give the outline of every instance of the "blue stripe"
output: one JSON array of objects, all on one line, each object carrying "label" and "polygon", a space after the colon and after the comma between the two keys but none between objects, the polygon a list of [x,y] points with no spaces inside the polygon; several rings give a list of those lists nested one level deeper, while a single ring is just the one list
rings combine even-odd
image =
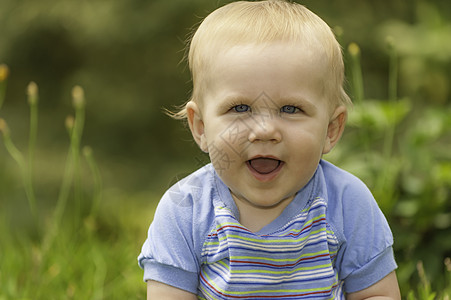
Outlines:
[{"label": "blue stripe", "polygon": [[[271,234],[260,236],[255,234],[238,224],[236,220],[228,209],[220,208],[215,210],[217,224],[206,239],[202,252],[201,274],[205,277],[200,282],[200,287],[212,295],[216,299],[233,299],[232,294],[249,299],[264,299],[284,297],[282,299],[322,299],[329,298],[341,288],[336,272],[333,267],[338,247],[338,242],[334,234],[329,227],[325,217],[327,207],[322,199],[317,198],[310,203],[310,207],[299,214],[288,224]],[[302,290],[311,290],[315,292],[298,293],[305,296],[295,296],[296,292]],[[238,262],[230,261],[230,257],[245,257]],[[330,292],[330,286],[338,286]],[[275,271],[282,271],[282,273],[270,274]],[[221,295],[221,290],[225,291],[226,296]],[[252,291],[262,291],[256,294]],[[317,255],[312,253],[322,253]]]}]

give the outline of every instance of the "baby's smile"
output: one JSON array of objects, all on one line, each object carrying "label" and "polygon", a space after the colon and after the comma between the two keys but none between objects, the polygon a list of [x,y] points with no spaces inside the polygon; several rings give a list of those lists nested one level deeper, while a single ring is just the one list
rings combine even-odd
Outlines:
[{"label": "baby's smile", "polygon": [[247,161],[246,163],[251,173],[260,181],[266,182],[272,180],[278,175],[282,168],[284,164],[284,162],[276,158],[268,157],[257,157]]}]

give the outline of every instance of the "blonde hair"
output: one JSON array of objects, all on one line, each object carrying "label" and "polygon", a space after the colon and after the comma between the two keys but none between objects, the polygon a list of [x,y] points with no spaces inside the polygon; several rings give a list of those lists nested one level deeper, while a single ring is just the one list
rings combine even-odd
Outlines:
[{"label": "blonde hair", "polygon": [[[244,1],[233,2],[214,11],[205,18],[193,35],[189,44],[188,61],[193,83],[193,89],[190,101],[199,102],[205,89],[209,67],[214,63],[214,58],[220,51],[239,44],[261,44],[279,41],[301,42],[308,46],[319,45],[327,57],[330,68],[330,77],[323,84],[333,105],[351,105],[351,100],[343,89],[344,75],[344,67],[341,48],[329,26],[315,14],[300,4],[283,0],[267,0],[254,2]],[[177,119],[186,119],[186,104],[177,112],[170,114]]]}]

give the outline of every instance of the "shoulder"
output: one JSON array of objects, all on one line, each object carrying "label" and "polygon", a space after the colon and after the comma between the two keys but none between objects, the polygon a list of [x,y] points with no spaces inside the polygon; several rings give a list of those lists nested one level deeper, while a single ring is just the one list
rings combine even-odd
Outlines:
[{"label": "shoulder", "polygon": [[167,213],[185,218],[197,213],[208,211],[212,209],[212,200],[215,194],[214,171],[210,164],[201,168],[173,184],[163,195],[157,207],[156,216],[160,214],[167,214]]},{"label": "shoulder", "polygon": [[354,175],[326,161],[321,161],[320,168],[322,170],[323,180],[325,186],[324,190],[328,205],[329,214],[330,213],[335,216],[335,218],[341,219],[345,216],[350,217],[354,215],[365,215],[365,213],[372,213],[375,211],[380,211],[378,205],[371,192],[364,182]]},{"label": "shoulder", "polygon": [[156,278],[150,269],[173,273],[177,270],[182,270],[194,273],[198,272],[202,246],[214,220],[213,197],[215,192],[214,181],[214,176],[211,172],[211,166],[207,165],[175,183],[165,192],[158,205],[152,222],[149,228],[147,239],[144,244],[139,259],[141,266],[145,268],[145,279],[152,279]]},{"label": "shoulder", "polygon": [[320,165],[322,169],[327,192],[327,218],[334,234],[338,239],[340,247],[336,257],[338,277],[345,282],[346,293],[355,292],[371,286],[386,276],[396,268],[392,247],[393,243],[393,237],[386,219],[367,186],[355,176],[323,160]]},{"label": "shoulder", "polygon": [[357,229],[363,226],[369,226],[370,229],[373,226],[380,226],[388,238],[391,239],[391,233],[384,215],[380,209],[370,190],[360,179],[348,172],[337,167],[330,163],[322,160],[320,164],[323,173],[325,185],[327,202],[328,218],[331,223],[336,228],[339,235],[343,234],[342,238],[347,239],[351,233],[355,233]]},{"label": "shoulder", "polygon": [[200,251],[205,238],[214,220],[214,211],[213,202],[216,192],[213,169],[211,165],[207,165],[178,181],[167,190],[161,199],[157,207],[152,224],[149,229],[149,237],[153,240],[159,238],[166,241],[166,246],[171,238],[171,243],[178,244],[181,242],[188,243],[194,252]]},{"label": "shoulder", "polygon": [[320,163],[327,189],[327,195],[334,197],[340,197],[347,196],[345,199],[358,197],[359,198],[363,196],[372,198],[371,192],[365,184],[356,176],[336,166],[329,162],[322,160]]}]

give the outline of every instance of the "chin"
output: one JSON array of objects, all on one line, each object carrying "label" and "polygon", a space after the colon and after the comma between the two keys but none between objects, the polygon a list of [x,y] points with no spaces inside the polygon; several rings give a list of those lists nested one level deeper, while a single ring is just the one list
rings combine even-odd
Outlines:
[{"label": "chin", "polygon": [[265,209],[269,209],[277,206],[283,202],[290,200],[294,198],[294,195],[287,196],[275,195],[271,197],[266,193],[259,198],[260,199],[264,198],[263,197],[267,199],[273,199],[275,200],[260,201],[262,200],[250,201],[248,202],[252,204],[252,205]]}]

